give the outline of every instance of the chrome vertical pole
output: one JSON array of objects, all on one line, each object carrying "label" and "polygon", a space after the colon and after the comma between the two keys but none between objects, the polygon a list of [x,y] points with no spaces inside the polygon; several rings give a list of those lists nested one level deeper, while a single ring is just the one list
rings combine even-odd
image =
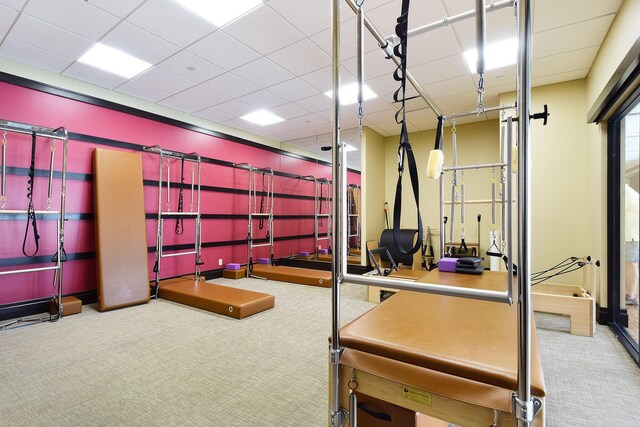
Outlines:
[{"label": "chrome vertical pole", "polygon": [[331,426],[336,427],[341,426],[346,416],[345,411],[340,408],[340,393],[339,374],[341,349],[339,339],[340,315],[340,283],[342,279],[342,236],[343,232],[342,215],[342,177],[343,169],[341,164],[342,160],[342,150],[340,138],[340,106],[339,102],[340,96],[340,6],[341,0],[332,0],[331,6],[332,26],[332,86],[333,92],[332,115],[332,152],[333,156],[332,173],[332,191],[335,201],[332,205],[333,237],[332,276],[332,336],[330,352],[331,379],[330,402],[330,410]]},{"label": "chrome vertical pole", "polygon": [[440,243],[440,258],[444,257],[446,241],[445,236],[446,232],[444,219],[445,209],[445,185],[444,183],[445,179],[445,175],[444,170],[440,176],[439,182],[440,204],[440,217],[439,221],[440,229],[440,237],[439,235]]},{"label": "chrome vertical pole", "polygon": [[531,253],[531,204],[530,190],[531,186],[530,155],[530,114],[531,72],[531,0],[519,0],[517,4],[519,50],[518,55],[519,88],[518,99],[518,243],[518,260],[519,264],[518,279],[519,297],[518,306],[518,387],[517,394],[514,398],[514,407],[519,427],[528,427],[533,420],[537,411],[541,405],[540,400],[533,400],[531,394],[531,314],[531,281],[530,277]]},{"label": "chrome vertical pole", "polygon": [[63,134],[63,155],[62,164],[61,183],[60,222],[58,225],[59,232],[58,245],[58,257],[57,257],[59,265],[58,276],[58,319],[60,319],[63,315],[62,294],[63,296],[63,272],[64,266],[63,261],[64,251],[65,229],[66,190],[66,178],[68,158],[68,132],[66,128],[61,128],[54,131],[62,130]]},{"label": "chrome vertical pole", "polygon": [[475,7],[476,26],[476,35],[477,57],[477,66],[476,71],[481,77],[484,73],[485,67],[486,24],[485,19],[486,14],[485,9],[485,0],[475,0],[476,8]]}]

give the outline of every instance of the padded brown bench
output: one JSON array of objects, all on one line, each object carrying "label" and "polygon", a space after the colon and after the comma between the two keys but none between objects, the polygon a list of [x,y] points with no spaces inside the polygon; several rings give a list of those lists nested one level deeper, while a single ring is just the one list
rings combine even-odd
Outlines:
[{"label": "padded brown bench", "polygon": [[[361,263],[361,257],[359,256],[348,255],[347,258],[347,264],[356,265],[360,265]],[[332,254],[318,254],[317,259],[319,261],[332,262]],[[310,259],[313,259],[313,255],[312,255]]]},{"label": "padded brown bench", "polygon": [[184,276],[160,281],[159,296],[161,298],[230,317],[241,319],[275,307],[275,297],[271,295],[242,289],[234,288],[203,282],[195,282],[193,276]]},{"label": "padded brown bench", "polygon": [[[355,369],[356,392],[405,408],[456,424],[467,426],[483,426],[492,425],[496,411],[500,411],[499,426],[517,425],[511,406],[512,392],[517,389],[517,306],[477,300],[405,291],[400,291],[340,330],[341,346],[346,347],[340,361],[343,366]],[[466,284],[470,287],[498,290],[506,290],[506,273],[473,276],[433,271],[419,281],[458,285]],[[532,333],[531,393],[544,401],[545,387],[534,322]],[[341,407],[348,407],[348,385],[352,369],[341,369]],[[539,412],[532,426],[544,426],[544,414]]]},{"label": "padded brown bench", "polygon": [[332,273],[325,271],[285,266],[274,266],[263,264],[255,264],[253,267],[253,275],[267,279],[285,282],[330,288],[332,285]]}]

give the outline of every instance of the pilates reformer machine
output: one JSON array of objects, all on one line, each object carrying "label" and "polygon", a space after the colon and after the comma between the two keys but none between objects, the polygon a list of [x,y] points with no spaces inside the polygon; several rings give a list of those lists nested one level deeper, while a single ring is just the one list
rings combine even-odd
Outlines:
[{"label": "pilates reformer machine", "polygon": [[[64,126],[54,129],[16,122],[0,120],[1,144],[0,207],[0,216],[4,216],[10,219],[27,217],[27,223],[22,248],[22,252],[26,258],[34,257],[38,253],[40,237],[37,226],[37,220],[41,217],[56,217],[56,251],[51,260],[53,266],[6,270],[0,271],[0,276],[49,271],[53,271],[52,290],[52,298],[50,302],[50,314],[46,316],[14,320],[10,322],[0,325],[0,330],[15,325],[48,321],[57,321],[65,315],[64,311],[63,286],[63,266],[66,259],[66,254],[64,249],[65,227],[65,208],[66,186],[68,134]],[[11,170],[7,165],[7,153],[11,148],[11,144],[18,140],[10,141],[7,137],[8,133],[31,135],[31,150],[27,192],[28,206],[26,210],[6,209],[7,200],[16,205],[9,199],[7,191],[7,172]],[[48,176],[47,204],[45,210],[37,210],[34,206],[34,190],[35,178],[41,176]],[[49,154],[49,170],[46,175],[35,169],[35,162],[38,143],[42,139],[50,141]],[[51,203],[54,195],[54,178],[59,178],[61,183],[59,195],[60,201],[59,210],[51,210]],[[62,167],[60,171],[55,171],[56,141],[61,141],[62,147]],[[33,240],[33,245],[27,245],[30,233]],[[36,246],[29,254],[30,246]]]},{"label": "pilates reformer machine", "polygon": [[[197,283],[200,279],[200,267],[203,263],[201,255],[201,216],[200,212],[201,192],[201,156],[196,153],[185,153],[164,149],[158,146],[143,147],[143,151],[159,155],[158,200],[156,242],[155,261],[153,271],[155,275],[154,282],[155,298],[157,298],[160,286],[161,262],[163,258],[194,255],[194,279]],[[163,253],[164,242],[164,224],[166,218],[175,219],[175,235],[182,235],[184,231],[184,219],[193,219],[195,223],[195,231],[193,249],[187,251]],[[176,209],[172,211],[171,196],[171,166],[172,161],[180,163],[180,180],[177,184],[179,191]],[[189,209],[185,211],[184,204],[185,176],[185,163],[190,164],[190,184]],[[166,184],[166,210],[163,206],[163,190]],[[166,181],[163,181],[165,168],[166,170]]]},{"label": "pilates reformer machine", "polygon": [[[354,275],[347,272],[346,151],[340,135],[340,0],[332,0],[333,64],[333,103],[332,108],[333,144],[334,244],[332,302],[332,329],[329,352],[329,424],[334,427],[358,425],[358,417],[376,412],[362,406],[368,398],[392,404],[400,409],[467,426],[544,425],[544,384],[531,303],[530,157],[531,81],[531,1],[501,2],[501,7],[514,6],[518,32],[517,99],[518,140],[517,197],[517,235],[518,275],[514,276],[512,256],[506,272],[485,272],[481,276],[452,274],[434,270],[417,282]],[[383,37],[363,12],[363,1],[344,0],[356,14],[359,102],[362,98],[364,48],[361,40],[366,27],[388,57],[398,66],[394,76],[401,86],[393,98],[403,103],[395,118],[402,127],[399,146],[399,175],[394,212],[394,228],[399,228],[398,201],[405,161],[408,162],[418,216],[419,239],[422,237],[416,169],[404,119],[405,88],[407,80],[439,119],[438,132],[442,132],[444,116],[406,67],[408,38],[417,31],[408,29],[409,0],[403,0],[401,14],[396,27],[397,40]],[[342,283],[379,286],[402,291],[344,327],[340,327],[340,288]],[[486,6],[484,0],[476,0],[476,10],[455,17],[455,21],[476,17],[478,60],[478,114],[487,110],[482,103],[486,13],[496,9],[494,5]],[[437,144],[429,160],[427,176],[441,179],[444,158]],[[422,32],[454,22],[453,17],[420,28]],[[513,230],[507,226],[507,243]]]},{"label": "pilates reformer machine", "polygon": [[[273,229],[274,207],[274,171],[269,168],[256,168],[247,163],[234,164],[234,166],[248,171],[249,175],[248,194],[248,213],[247,260],[246,277],[270,280],[324,287],[331,287],[331,272],[295,267],[274,265],[274,236]],[[254,220],[259,221],[258,228],[266,232],[264,239],[265,243],[254,243]],[[258,258],[257,262],[254,262],[254,248],[268,247],[269,257]],[[315,206],[318,207],[320,199],[316,183],[315,195]],[[261,181],[261,189],[258,191],[258,181]],[[317,235],[317,220],[320,216],[316,216],[316,237]],[[316,213],[320,211],[316,209]]]},{"label": "pilates reformer machine", "polygon": [[[232,288],[204,282],[199,268],[203,265],[201,250],[201,156],[196,153],[184,153],[163,149],[158,146],[144,147],[144,151],[159,155],[158,207],[155,262],[154,266],[155,280],[155,297],[164,299],[237,319],[241,319],[272,308],[275,304],[274,296],[242,289]],[[184,231],[184,219],[193,219],[195,223],[193,250],[163,254],[163,227],[166,219],[175,219],[175,235],[182,235]],[[194,274],[161,280],[160,275],[162,257],[194,256]],[[180,178],[177,208],[172,211],[171,196],[171,161],[180,163]],[[190,186],[188,212],[185,208],[184,193],[186,186]],[[190,182],[185,184],[185,163],[189,164]],[[166,185],[166,202],[163,203],[163,189]],[[166,181],[162,179],[166,168]],[[166,203],[166,209],[162,206]]]}]

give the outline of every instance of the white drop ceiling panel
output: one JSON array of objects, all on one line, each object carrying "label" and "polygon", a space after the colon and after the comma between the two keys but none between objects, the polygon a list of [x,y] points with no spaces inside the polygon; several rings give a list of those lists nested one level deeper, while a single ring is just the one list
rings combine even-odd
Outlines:
[{"label": "white drop ceiling panel", "polygon": [[464,76],[469,74],[469,70],[465,61],[462,56],[462,55],[458,54],[409,68],[414,76],[422,85],[434,83],[458,77]]},{"label": "white drop ceiling panel", "polygon": [[[486,43],[489,44],[508,39],[517,37],[515,17],[511,8],[505,8],[486,15]],[[476,48],[476,36],[475,19],[470,19],[453,25],[454,30],[461,44],[462,50],[466,50]]]},{"label": "white drop ceiling panel", "polygon": [[[363,67],[366,78],[373,78],[385,75],[391,76],[394,71],[397,67],[395,63],[390,59],[386,59],[384,53],[378,50],[376,50],[364,54],[364,63]],[[342,62],[343,66],[354,75],[357,75],[357,61],[355,57]]]},{"label": "white drop ceiling panel", "polygon": [[330,13],[331,3],[324,0],[310,0],[300,1],[280,0],[271,0],[266,4],[308,37],[329,27],[330,21]]},{"label": "white drop ceiling panel", "polygon": [[196,116],[216,122],[220,123],[238,116],[224,109],[224,107],[213,106],[203,110],[194,113]]},{"label": "white drop ceiling panel", "polygon": [[115,89],[116,91],[149,101],[154,103],[171,95],[165,91],[139,82],[134,80],[130,80]]},{"label": "white drop ceiling panel", "polygon": [[304,126],[314,126],[324,124],[329,122],[329,121],[316,114],[307,114],[293,119],[292,118],[291,122]]},{"label": "white drop ceiling panel", "polygon": [[87,2],[72,0],[59,0],[55,1],[45,0],[30,0],[24,9],[24,13],[64,29],[78,35],[94,41],[98,40],[108,31],[116,25],[120,21],[117,17]]},{"label": "white drop ceiling panel", "polygon": [[323,94],[319,94],[314,96],[296,101],[295,104],[305,109],[310,112],[315,113],[322,111],[325,111],[331,108],[332,103],[331,99]]},{"label": "white drop ceiling panel", "polygon": [[183,50],[173,55],[162,62],[157,66],[178,75],[186,79],[193,81],[197,83],[201,83],[219,75],[225,73],[224,69],[205,60],[200,57],[185,50]]},{"label": "white drop ceiling panel", "polygon": [[247,131],[254,129],[265,129],[254,123],[239,118],[235,118],[222,123],[230,127]]},{"label": "white drop ceiling panel", "polygon": [[120,18],[124,18],[147,0],[91,0],[91,4],[100,8],[105,11],[117,16]]},{"label": "white drop ceiling panel", "polygon": [[450,28],[440,28],[427,33],[415,36],[411,38],[408,47],[409,56],[407,62],[408,66],[411,67],[424,63],[451,56],[462,52],[458,44],[454,31]]},{"label": "white drop ceiling panel", "polygon": [[223,30],[218,30],[197,42],[187,48],[188,51],[197,55],[227,70],[229,70],[252,61],[260,57],[260,54],[224,32]]},{"label": "white drop ceiling panel", "polygon": [[244,43],[261,54],[266,55],[276,50],[280,49],[304,38],[303,34],[270,8],[265,6],[261,6],[256,10],[231,23],[224,28],[225,32]]},{"label": "white drop ceiling panel", "polygon": [[584,21],[600,16],[615,13],[619,8],[623,0],[564,0],[560,1],[554,0],[536,0],[533,9],[533,32],[539,32],[572,24]]},{"label": "white drop ceiling panel", "polygon": [[25,5],[26,1],[27,0],[0,0],[0,4],[6,6],[15,10],[20,10]]},{"label": "white drop ceiling panel", "polygon": [[0,5],[0,39],[7,33],[18,15],[18,13],[16,10]]},{"label": "white drop ceiling panel", "polygon": [[230,72],[228,72],[203,83],[203,85],[207,87],[229,96],[230,97],[237,97],[259,90],[260,87]]},{"label": "white drop ceiling panel", "polygon": [[127,53],[150,63],[155,64],[176,53],[180,48],[134,25],[127,22],[122,22],[101,40],[102,43],[121,50]]},{"label": "white drop ceiling panel", "polygon": [[192,113],[206,108],[207,105],[198,102],[187,96],[182,96],[182,92],[181,94],[171,96],[160,101],[159,104],[184,112],[188,113]]},{"label": "white drop ceiling panel", "polygon": [[[353,17],[341,24],[340,56],[342,61],[356,56],[356,19]],[[309,37],[311,41],[315,43],[324,50],[327,54],[332,55],[332,33],[330,29],[326,29]],[[379,49],[377,43],[373,37],[367,34],[364,40],[365,52]]]},{"label": "white drop ceiling panel", "polygon": [[319,94],[319,91],[299,78],[295,78],[269,87],[269,91],[291,102]]},{"label": "white drop ceiling panel", "polygon": [[259,91],[236,98],[238,100],[258,109],[269,109],[269,108],[284,104],[288,101],[266,90],[261,90]]},{"label": "white drop ceiling panel", "polygon": [[127,79],[89,66],[78,62],[76,62],[67,68],[62,74],[66,76],[74,78],[106,88],[112,89],[122,84],[127,81]]},{"label": "white drop ceiling panel", "polygon": [[571,51],[560,54],[534,59],[532,62],[532,74],[535,76],[545,76],[564,72],[589,68],[593,62],[599,49],[599,46],[588,47],[588,48]]},{"label": "white drop ceiling panel", "polygon": [[380,96],[388,95],[394,92],[400,87],[399,82],[396,82],[391,75],[383,75],[378,77],[370,79],[366,77],[366,83],[374,92]]},{"label": "white drop ceiling panel", "polygon": [[567,72],[544,76],[532,79],[532,84],[538,86],[553,84],[568,81],[579,79],[586,77],[590,69],[586,68],[581,70],[576,70]]},{"label": "white drop ceiling panel", "polygon": [[171,0],[154,0],[146,2],[130,15],[127,19],[127,21],[157,36],[169,41],[183,48],[202,38],[216,29],[215,26],[195,15]]},{"label": "white drop ceiling panel", "polygon": [[231,99],[231,97],[202,85],[198,85],[179,93],[179,96],[185,98],[190,99],[201,104],[205,107],[216,105],[227,101]]},{"label": "white drop ceiling panel", "polygon": [[533,52],[533,58],[543,57],[583,48],[594,46],[599,46],[602,42],[614,18],[614,15],[607,15],[602,17],[538,33],[534,33],[532,38]]},{"label": "white drop ceiling panel", "polygon": [[8,37],[0,47],[0,55],[7,57],[13,60],[58,73],[62,72],[72,61],[71,59],[58,55],[47,50],[44,50],[9,38]]},{"label": "white drop ceiling panel", "polygon": [[15,40],[49,51],[56,54],[70,58],[77,58],[83,53],[92,45],[92,41],[35,18],[22,14],[17,20],[10,32],[9,36]]},{"label": "white drop ceiling panel", "polygon": [[267,57],[287,70],[297,76],[303,75],[331,65],[331,57],[316,45],[307,39],[304,39],[270,54]]},{"label": "white drop ceiling panel", "polygon": [[290,120],[301,117],[309,115],[308,111],[292,103],[287,103],[268,109],[276,115],[286,120]]},{"label": "white drop ceiling panel", "polygon": [[[304,75],[300,77],[304,81],[323,93],[332,89],[332,67],[326,67]],[[348,84],[356,81],[355,77],[342,66],[340,76],[342,85]]]},{"label": "white drop ceiling panel", "polygon": [[463,76],[438,82],[433,84],[426,85],[426,91],[432,98],[436,98],[448,95],[453,95],[468,92],[476,88],[471,76]]},{"label": "white drop ceiling panel", "polygon": [[[390,106],[383,99],[378,97],[379,98],[375,98],[368,100],[364,101],[363,106],[363,111],[365,115],[370,113],[389,110]],[[358,109],[357,105],[353,106],[354,111]]]},{"label": "white drop ceiling panel", "polygon": [[280,66],[263,56],[262,58],[239,67],[234,70],[234,74],[245,79],[254,84],[260,87],[265,88],[290,79],[295,76]]},{"label": "white drop ceiling panel", "polygon": [[255,108],[251,106],[236,99],[233,99],[217,105],[214,108],[225,112],[231,115],[231,118],[238,118],[256,110]]},{"label": "white drop ceiling panel", "polygon": [[195,85],[195,83],[163,69],[157,67],[153,67],[136,77],[135,80],[137,81],[156,88],[169,91],[172,94],[180,92],[189,88]]}]

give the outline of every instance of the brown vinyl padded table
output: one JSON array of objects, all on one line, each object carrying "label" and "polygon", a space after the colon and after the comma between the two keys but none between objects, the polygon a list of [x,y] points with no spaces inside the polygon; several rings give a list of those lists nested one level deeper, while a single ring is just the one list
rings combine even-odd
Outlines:
[{"label": "brown vinyl padded table", "polygon": [[[503,413],[501,425],[511,425],[516,421],[511,413],[511,392],[517,389],[517,305],[406,291],[401,291],[340,329],[340,343],[345,350],[340,363],[355,369],[359,392],[379,398],[394,400],[392,403],[463,425],[491,425],[494,409]],[[506,290],[506,273],[486,272],[478,276],[442,272],[435,270],[426,274],[419,282],[497,290]],[[532,348],[531,389],[534,396],[545,398],[545,387],[534,322],[532,322]],[[430,396],[431,404],[419,406],[413,399],[402,397],[401,388],[410,385]],[[346,387],[350,373],[350,369],[342,369],[344,373],[341,383]],[[543,415],[539,413],[534,425],[543,425]],[[345,390],[341,390],[343,402],[347,395]]]},{"label": "brown vinyl padded table", "polygon": [[332,284],[332,273],[327,271],[285,266],[275,266],[263,264],[254,264],[252,274],[255,276],[271,280],[307,285],[315,286],[331,288]]},{"label": "brown vinyl padded table", "polygon": [[275,297],[267,294],[203,282],[196,282],[193,276],[184,276],[160,281],[159,297],[165,299],[208,311],[238,319],[242,319],[274,307],[275,303]]}]

